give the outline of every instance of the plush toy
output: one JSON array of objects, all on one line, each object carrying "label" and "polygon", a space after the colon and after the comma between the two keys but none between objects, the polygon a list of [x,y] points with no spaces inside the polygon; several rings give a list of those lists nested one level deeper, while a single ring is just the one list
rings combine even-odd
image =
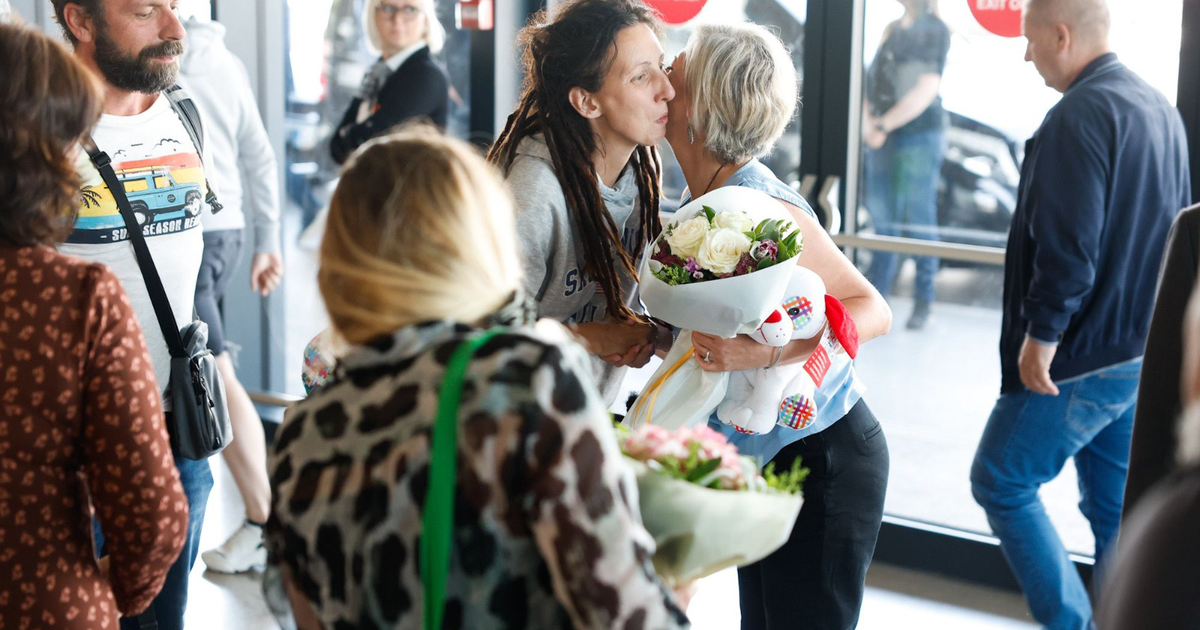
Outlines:
[{"label": "plush toy", "polygon": [[857,354],[857,331],[845,308],[836,298],[826,295],[823,281],[813,271],[798,266],[794,271],[781,306],[750,337],[766,345],[780,348],[794,339],[808,339],[822,333],[822,339],[808,360],[802,364],[782,365],[738,372],[730,372],[726,396],[717,409],[718,419],[744,433],[768,433],[777,423],[793,429],[803,429],[811,423],[817,411],[813,395],[836,360],[852,360]]}]

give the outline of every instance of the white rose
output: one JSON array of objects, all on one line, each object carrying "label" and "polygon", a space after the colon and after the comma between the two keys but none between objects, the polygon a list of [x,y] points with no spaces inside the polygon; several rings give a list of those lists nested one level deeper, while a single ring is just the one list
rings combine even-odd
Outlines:
[{"label": "white rose", "polygon": [[742,255],[749,251],[752,241],[743,233],[734,229],[723,228],[710,231],[696,254],[696,261],[710,271],[719,274],[732,272],[736,267]]},{"label": "white rose", "polygon": [[674,255],[683,258],[695,256],[709,230],[709,222],[705,216],[700,215],[676,225],[671,233],[666,238]]},{"label": "white rose", "polygon": [[755,224],[746,213],[737,211],[727,211],[715,215],[713,222],[714,226],[718,228],[726,228],[741,232],[745,232],[750,231],[754,228]]}]

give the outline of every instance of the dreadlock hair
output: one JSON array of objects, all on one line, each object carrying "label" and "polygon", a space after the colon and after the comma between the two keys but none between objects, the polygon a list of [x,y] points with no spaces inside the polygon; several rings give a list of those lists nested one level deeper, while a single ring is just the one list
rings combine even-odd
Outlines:
[{"label": "dreadlock hair", "polygon": [[[620,233],[601,196],[592,157],[597,151],[597,139],[588,121],[570,104],[569,93],[576,86],[594,94],[600,89],[617,56],[615,43],[618,33],[629,26],[645,25],[660,34],[657,15],[638,0],[575,0],[561,4],[549,18],[544,10],[535,15],[518,36],[525,79],[519,101],[487,158],[505,173],[511,166],[522,138],[542,132],[571,216],[583,246],[584,270],[599,284],[607,302],[608,313],[625,322],[646,322],[645,318],[634,313],[623,301],[618,266],[636,279],[633,255],[622,246]],[[640,221],[635,252],[662,229],[659,214],[661,160],[655,147],[638,146],[633,159],[638,184]]]}]

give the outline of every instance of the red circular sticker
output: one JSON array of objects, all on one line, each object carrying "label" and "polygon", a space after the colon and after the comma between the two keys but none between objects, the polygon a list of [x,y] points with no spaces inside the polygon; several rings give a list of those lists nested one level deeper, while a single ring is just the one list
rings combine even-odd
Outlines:
[{"label": "red circular sticker", "polygon": [[980,25],[990,32],[1003,37],[1021,37],[1021,23],[1023,0],[966,0],[973,15]]},{"label": "red circular sticker", "polygon": [[695,17],[706,4],[707,0],[647,0],[647,4],[658,12],[665,23],[673,25],[683,24]]}]

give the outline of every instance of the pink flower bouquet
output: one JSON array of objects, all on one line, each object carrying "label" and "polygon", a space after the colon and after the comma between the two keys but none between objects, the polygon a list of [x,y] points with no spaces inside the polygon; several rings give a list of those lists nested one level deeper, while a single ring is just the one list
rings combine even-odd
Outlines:
[{"label": "pink flower bouquet", "polygon": [[723,435],[704,426],[669,431],[651,424],[634,431],[618,426],[618,438],[623,452],[636,469],[640,509],[645,526],[658,545],[652,560],[657,571],[671,584],[682,584],[730,567],[753,563],[779,548],[788,539],[802,504],[801,484],[808,471],[799,467],[798,461],[792,470],[777,475],[770,466],[760,474],[756,461],[739,454]]}]

